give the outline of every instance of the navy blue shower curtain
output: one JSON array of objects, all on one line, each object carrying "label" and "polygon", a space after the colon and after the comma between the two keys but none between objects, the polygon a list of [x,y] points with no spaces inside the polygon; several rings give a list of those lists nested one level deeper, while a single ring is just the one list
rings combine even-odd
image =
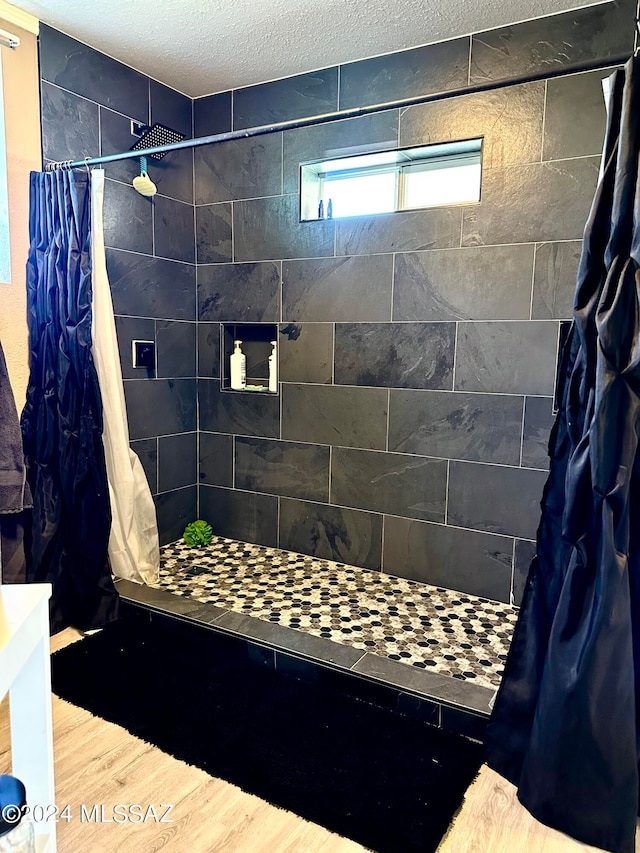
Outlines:
[{"label": "navy blue shower curtain", "polygon": [[544,490],[536,556],[531,566],[518,622],[487,735],[488,764],[516,785],[520,801],[540,821],[591,845],[618,853],[633,853],[638,803],[640,649],[640,378],[640,197],[638,161],[640,149],[640,61],[634,58],[614,77],[604,152],[604,167],[585,232],[574,306],[574,324],[564,351],[560,380],[561,406],[550,438],[550,474]]},{"label": "navy blue shower curtain", "polygon": [[91,351],[92,306],[90,201],[91,185],[89,172],[60,171],[30,174],[30,249],[27,267],[27,303],[30,355],[30,373],[26,402],[21,419],[27,476],[33,498],[33,514],[25,537],[28,582],[52,582],[51,617],[52,633],[70,625],[85,630],[102,626],[117,617],[118,597],[109,571],[107,554],[111,517],[102,435],[102,403]]}]

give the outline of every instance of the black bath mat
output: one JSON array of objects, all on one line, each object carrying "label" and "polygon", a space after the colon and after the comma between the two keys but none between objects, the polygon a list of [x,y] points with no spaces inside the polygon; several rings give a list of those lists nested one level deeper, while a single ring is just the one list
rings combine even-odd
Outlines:
[{"label": "black bath mat", "polygon": [[304,683],[248,660],[244,643],[221,638],[214,632],[163,618],[158,621],[123,620],[56,653],[52,659],[53,690],[59,696],[121,726],[172,755],[380,853],[431,853],[435,851],[483,760],[480,745],[346,695],[332,687]]}]

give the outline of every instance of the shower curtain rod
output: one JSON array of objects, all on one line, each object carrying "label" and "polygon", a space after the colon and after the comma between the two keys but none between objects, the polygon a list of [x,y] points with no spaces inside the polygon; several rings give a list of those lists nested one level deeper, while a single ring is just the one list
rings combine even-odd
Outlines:
[{"label": "shower curtain rod", "polygon": [[586,63],[570,68],[562,68],[518,78],[463,87],[433,94],[419,96],[372,105],[341,110],[311,117],[188,139],[177,142],[135,151],[129,151],[79,160],[69,160],[46,164],[46,170],[81,168],[90,167],[127,159],[137,159],[159,153],[198,147],[211,144],[269,134],[274,132],[297,129],[367,115],[392,109],[400,109],[416,105],[434,102],[464,95],[478,94],[489,91],[581,73],[612,68],[626,63],[629,57],[625,55],[595,62]]}]

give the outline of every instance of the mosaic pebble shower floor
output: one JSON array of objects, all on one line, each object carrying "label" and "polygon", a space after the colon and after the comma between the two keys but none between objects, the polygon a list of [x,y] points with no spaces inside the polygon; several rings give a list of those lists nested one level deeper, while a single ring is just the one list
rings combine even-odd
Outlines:
[{"label": "mosaic pebble shower floor", "polygon": [[420,668],[492,688],[499,684],[518,611],[513,606],[369,570],[268,547],[216,537],[209,547],[196,551],[180,541],[162,547],[160,577],[157,587],[176,595],[211,604]]}]

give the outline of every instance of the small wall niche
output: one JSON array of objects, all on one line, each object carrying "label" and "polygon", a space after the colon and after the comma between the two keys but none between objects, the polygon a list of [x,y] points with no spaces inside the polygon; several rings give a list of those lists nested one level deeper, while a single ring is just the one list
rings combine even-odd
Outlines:
[{"label": "small wall niche", "polygon": [[242,341],[241,348],[246,358],[246,382],[247,386],[244,391],[234,391],[234,393],[250,393],[275,394],[268,390],[269,382],[269,357],[272,351],[271,341],[277,341],[278,335],[277,325],[264,323],[258,324],[228,324],[222,324],[221,335],[221,374],[223,391],[232,391],[230,377],[230,359],[234,349],[234,340]]}]

